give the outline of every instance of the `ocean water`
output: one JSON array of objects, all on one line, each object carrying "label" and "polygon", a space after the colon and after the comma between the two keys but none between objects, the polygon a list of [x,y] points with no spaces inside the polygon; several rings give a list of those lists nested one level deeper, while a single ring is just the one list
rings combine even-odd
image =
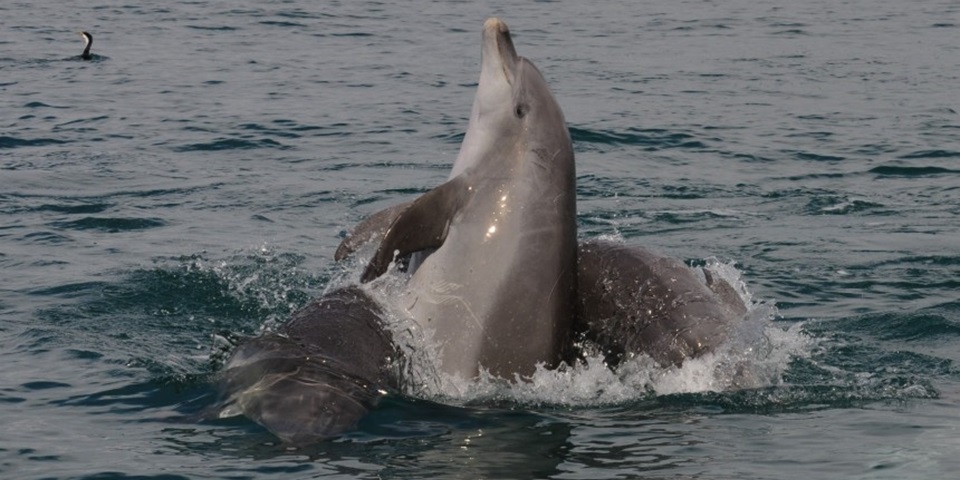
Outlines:
[{"label": "ocean water", "polygon": [[[547,2],[168,2],[161,4],[64,3],[43,0],[0,4],[0,426],[0,479],[355,478],[710,478],[953,478],[960,466],[960,194],[960,3],[946,0],[755,1]],[[566,114],[577,156],[579,237],[608,236],[651,247],[741,282],[752,305],[750,320],[728,348],[678,369],[660,369],[640,358],[615,374],[595,362],[560,372],[540,372],[533,384],[506,386],[484,380],[460,386],[459,397],[415,387],[389,398],[355,431],[335,440],[292,450],[248,420],[187,421],[214,401],[210,380],[237,339],[270,328],[324,289],[356,280],[360,263],[335,264],[332,254],[347,230],[370,213],[420,194],[445,181],[463,136],[479,71],[480,27],[493,14],[508,22],[518,51],[540,67]],[[79,29],[93,33],[95,60],[81,62]],[[739,384],[728,367],[739,362],[755,376]]]}]

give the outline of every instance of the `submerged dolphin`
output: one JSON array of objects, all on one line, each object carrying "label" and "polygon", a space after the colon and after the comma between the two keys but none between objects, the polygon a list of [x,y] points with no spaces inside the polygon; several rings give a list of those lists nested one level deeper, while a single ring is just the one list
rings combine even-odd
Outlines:
[{"label": "submerged dolphin", "polygon": [[335,254],[341,259],[360,244],[382,235],[382,241],[361,278],[365,283],[384,273],[393,260],[421,251],[431,251],[409,279],[403,305],[423,328],[433,331],[440,348],[441,370],[467,379],[478,375],[480,367],[501,378],[532,374],[537,364],[558,365],[569,336],[574,310],[576,271],[575,172],[572,144],[562,112],[537,68],[528,60],[517,55],[506,24],[493,17],[484,23],[480,79],[466,136],[449,181],[409,203],[394,206],[363,221]]},{"label": "submerged dolphin", "polygon": [[242,414],[261,425],[286,443],[304,444],[336,436],[352,428],[387,392],[398,389],[399,353],[383,323],[383,313],[378,304],[357,287],[347,287],[328,294],[302,308],[275,332],[263,334],[240,345],[226,362],[217,379],[221,397],[216,408],[221,418]]},{"label": "submerged dolphin", "polygon": [[646,354],[662,365],[679,365],[685,360],[708,352],[726,340],[733,326],[743,319],[747,309],[739,295],[729,283],[706,272],[706,282],[702,281],[692,269],[677,259],[659,254],[648,249],[609,241],[594,240],[581,243],[578,250],[578,292],[576,329],[579,336],[598,345],[612,368],[623,360],[639,354]]}]

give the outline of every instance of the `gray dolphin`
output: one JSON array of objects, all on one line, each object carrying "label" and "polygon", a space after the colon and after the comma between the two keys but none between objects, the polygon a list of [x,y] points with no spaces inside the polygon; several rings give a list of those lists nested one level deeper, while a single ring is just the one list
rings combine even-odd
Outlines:
[{"label": "gray dolphin", "polygon": [[[684,263],[640,247],[605,241],[575,242],[574,154],[563,116],[536,67],[516,54],[506,25],[495,18],[484,23],[481,77],[468,129],[448,182],[413,201],[392,206],[367,218],[342,242],[335,256],[338,261],[368,241],[379,241],[379,248],[361,278],[366,282],[382,274],[394,259],[428,251],[407,284],[406,306],[418,323],[436,331],[444,371],[471,378],[481,366],[502,377],[532,373],[537,362],[552,366],[573,349],[574,334],[599,346],[613,368],[631,354],[647,354],[663,364],[676,364],[706,352],[723,342],[746,310],[732,286],[708,275],[705,283]],[[333,437],[353,427],[388,392],[400,388],[400,356],[379,305],[358,287],[346,287],[323,296],[292,315],[277,331],[246,341],[231,354],[218,378],[222,397],[216,407],[222,417],[243,413],[286,442],[300,444]]]},{"label": "gray dolphin", "polygon": [[[510,340],[511,329],[477,328],[476,310],[488,315],[523,303],[530,282],[549,282],[555,270],[541,276],[550,262],[535,252],[554,241],[566,251],[573,208],[563,215],[536,202],[527,207],[514,194],[511,209],[553,213],[539,217],[540,224],[559,219],[564,223],[525,248],[513,246],[511,251],[526,257],[502,256],[498,248],[484,243],[486,225],[500,229],[487,192],[486,203],[465,203],[461,194],[451,194],[447,189],[469,189],[480,182],[497,185],[500,179],[489,181],[523,135],[511,130],[518,121],[507,113],[523,103],[523,84],[512,83],[508,60],[516,57],[504,24],[492,18],[484,26],[483,68],[469,126],[448,183],[412,202],[405,202],[380,211],[361,222],[341,244],[334,258],[340,260],[366,242],[384,239],[363,280],[381,274],[391,259],[412,255],[410,271],[414,272],[410,287],[415,303],[430,299],[426,306],[414,304],[421,323],[436,328],[448,346],[443,361],[461,373],[469,373],[473,364],[494,365],[491,354],[503,355],[509,360],[520,357],[513,350],[525,351],[526,344]],[[574,292],[576,309],[574,332],[602,348],[613,367],[625,356],[644,353],[664,364],[676,364],[709,351],[726,340],[729,330],[747,311],[738,294],[723,280],[708,276],[706,284],[684,263],[641,247],[606,241],[585,241],[578,248],[576,288],[565,287],[553,293]],[[570,141],[558,107],[552,115],[526,118],[545,136],[565,145]],[[536,337],[526,336],[527,342],[571,338],[570,330],[548,331],[549,322],[534,322]],[[452,288],[469,288],[482,280],[482,294],[471,294],[468,304]],[[503,268],[506,261],[520,265],[508,275],[491,273],[487,263]],[[407,242],[405,235],[433,236],[426,241]],[[442,243],[445,256],[440,260],[429,254]],[[400,224],[405,230],[390,242],[385,241]],[[495,287],[500,292],[516,289],[517,295],[490,295]],[[544,105],[556,106],[544,85]],[[421,262],[431,267],[429,275],[416,270]],[[477,348],[488,348],[488,354],[478,362]],[[520,370],[513,366],[495,372],[503,375]],[[567,329],[566,321],[554,322],[555,328]],[[514,235],[512,241],[525,241],[524,235]],[[530,306],[538,300],[534,295],[526,300]],[[568,182],[567,177],[555,175],[554,180]],[[420,211],[408,213],[408,209],[419,204]],[[423,226],[434,220],[433,232]],[[526,201],[535,202],[537,195],[529,195]],[[424,202],[433,195],[440,201]],[[523,230],[515,227],[510,231],[521,234]]]},{"label": "gray dolphin", "polygon": [[342,258],[366,241],[383,236],[361,279],[365,283],[384,273],[393,260],[421,251],[432,251],[411,276],[402,302],[413,318],[425,329],[432,330],[439,345],[441,370],[467,378],[476,377],[481,367],[503,378],[532,374],[537,364],[557,365],[568,339],[574,311],[576,256],[575,173],[572,144],[562,112],[537,68],[528,60],[517,55],[506,24],[493,17],[484,23],[480,79],[467,132],[449,181],[409,203],[394,206],[363,221],[337,251],[336,258]]},{"label": "gray dolphin", "polygon": [[388,392],[398,389],[400,356],[389,331],[384,326],[383,313],[378,304],[357,287],[346,287],[323,296],[298,311],[275,332],[263,334],[240,345],[227,360],[218,378],[221,399],[214,408],[220,418],[242,414],[263,426],[286,443],[304,444],[336,436],[352,428]]},{"label": "gray dolphin", "polygon": [[582,338],[592,341],[601,348],[609,365],[614,367],[626,358],[639,354],[647,354],[662,365],[679,365],[687,358],[693,358],[709,351],[726,340],[733,326],[743,319],[747,309],[733,287],[724,280],[707,272],[705,282],[689,267],[679,260],[642,247],[601,240],[581,242],[578,251],[578,297],[575,329]]}]

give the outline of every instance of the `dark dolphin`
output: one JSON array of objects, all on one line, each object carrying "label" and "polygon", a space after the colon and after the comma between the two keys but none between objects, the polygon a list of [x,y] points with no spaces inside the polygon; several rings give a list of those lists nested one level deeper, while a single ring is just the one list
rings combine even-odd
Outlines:
[{"label": "dark dolphin", "polygon": [[423,251],[432,251],[413,272],[401,301],[412,318],[438,342],[440,368],[448,374],[472,379],[482,369],[506,379],[534,373],[537,364],[555,366],[560,362],[573,319],[576,260],[575,171],[572,145],[562,112],[540,72],[530,61],[517,55],[506,24],[493,17],[484,23],[480,79],[467,132],[449,181],[411,202],[388,208],[362,222],[336,252],[340,259],[365,241],[379,239],[379,246],[361,279],[367,282],[381,275],[395,259]]},{"label": "dark dolphin", "polygon": [[647,354],[662,365],[680,365],[685,359],[696,357],[712,350],[726,340],[733,326],[743,319],[747,309],[736,290],[724,280],[707,272],[703,281],[693,270],[678,259],[660,254],[643,247],[602,240],[581,242],[578,251],[578,291],[575,329],[579,338],[588,340],[600,347],[609,366],[616,366],[623,360],[639,354]]},{"label": "dark dolphin", "polygon": [[226,361],[217,381],[222,397],[217,407],[221,418],[241,414],[263,426],[286,443],[304,444],[336,436],[352,428],[386,394],[398,389],[400,356],[385,322],[381,307],[358,287],[346,287],[325,295],[296,312],[278,329],[242,343]]},{"label": "dark dolphin", "polygon": [[[569,141],[562,114],[532,63],[524,75],[504,23],[492,18],[484,26],[483,68],[467,132],[447,183],[416,200],[395,205],[368,217],[342,242],[334,257],[340,260],[368,241],[380,244],[364,275],[365,280],[382,273],[390,261],[408,259],[414,274],[410,281],[411,313],[424,327],[435,328],[443,348],[442,361],[447,372],[472,377],[480,365],[501,376],[530,372],[537,361],[554,366],[557,353],[576,354],[572,339],[587,339],[603,349],[611,365],[617,365],[625,355],[647,354],[663,364],[680,364],[683,360],[710,351],[726,339],[731,326],[744,316],[745,308],[736,292],[722,280],[709,277],[707,283],[680,261],[640,247],[602,241],[583,241],[578,248],[575,287],[571,289],[566,273],[567,251],[576,209],[568,207],[566,195],[573,156],[565,147]],[[534,164],[560,173],[535,177],[520,175],[513,184],[502,183],[512,171],[507,161],[531,156]],[[539,145],[563,146],[561,162],[544,162],[544,155],[525,140],[530,137],[548,139]],[[504,231],[501,213],[506,208],[520,221]],[[555,312],[558,307],[575,311],[574,324]],[[522,123],[509,113],[518,107],[530,111]],[[491,231],[510,240],[505,244],[488,242]],[[483,203],[472,201],[479,186],[483,187]],[[497,202],[500,192],[513,203],[507,205]],[[555,198],[552,209],[541,201],[545,198]],[[530,236],[529,231],[545,232],[549,235]],[[525,193],[519,202],[514,191]],[[543,321],[545,312],[555,320]]]}]

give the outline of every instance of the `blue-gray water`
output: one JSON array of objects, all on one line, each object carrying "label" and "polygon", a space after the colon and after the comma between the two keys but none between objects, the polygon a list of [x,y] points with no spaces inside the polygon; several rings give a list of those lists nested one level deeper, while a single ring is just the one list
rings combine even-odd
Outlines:
[{"label": "blue-gray water", "polygon": [[[899,1],[563,2],[485,5],[480,2],[169,2],[119,5],[41,0],[0,4],[0,478],[687,478],[951,478],[960,468],[960,100],[960,4],[950,0]],[[331,257],[344,231],[368,214],[418,194],[445,180],[466,125],[479,68],[480,25],[495,14],[511,26],[518,51],[539,65],[565,112],[577,151],[579,236],[616,235],[696,263],[713,256],[734,262],[755,301],[778,306],[771,326],[808,340],[785,360],[779,380],[757,389],[645,395],[605,404],[497,400],[452,407],[403,396],[390,398],[356,433],[306,449],[288,451],[255,424],[239,419],[197,423],[164,420],[198,412],[211,403],[210,378],[231,339],[278,321],[356,266],[336,267]],[[75,60],[83,46],[77,30],[94,33],[94,62]]]}]

